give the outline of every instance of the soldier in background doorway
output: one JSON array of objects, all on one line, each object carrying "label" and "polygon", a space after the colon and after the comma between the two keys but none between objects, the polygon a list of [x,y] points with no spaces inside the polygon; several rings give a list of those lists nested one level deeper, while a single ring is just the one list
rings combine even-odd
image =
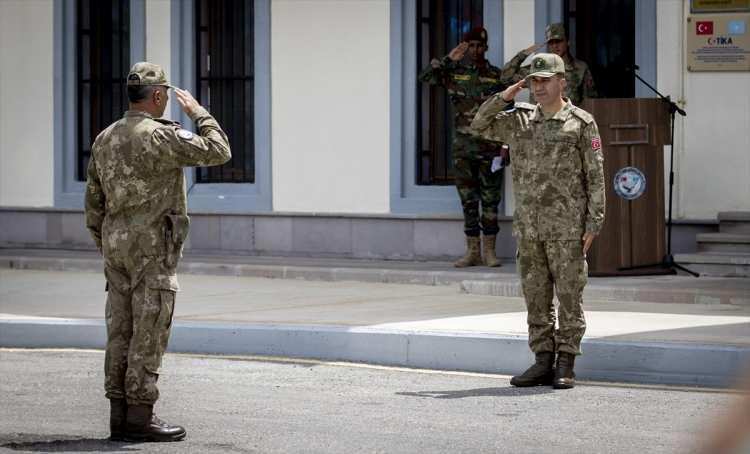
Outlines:
[{"label": "soldier in background doorway", "polygon": [[[503,170],[496,164],[493,168],[493,160],[501,154],[501,145],[470,136],[469,126],[482,103],[495,93],[502,91],[506,86],[502,79],[500,69],[490,64],[485,55],[488,49],[487,41],[488,37],[485,28],[476,28],[463,35],[463,41],[441,60],[434,59],[418,78],[422,82],[447,88],[454,112],[454,136],[452,146],[455,182],[462,205],[467,249],[466,255],[454,263],[456,267],[465,267],[485,264],[492,267],[501,266],[496,256],[496,237],[499,230],[498,221],[498,206],[502,196]],[[484,244],[481,248],[480,233],[484,233]],[[507,154],[503,160],[509,160]]]},{"label": "soldier in background doorway", "polygon": [[[574,105],[580,106],[584,99],[598,97],[593,77],[586,63],[573,57],[570,53],[566,31],[562,23],[555,23],[547,26],[545,36],[545,44],[535,44],[519,52],[503,68],[503,77],[511,83],[515,83],[525,78],[529,72],[529,67],[521,65],[528,57],[546,45],[549,52],[560,56],[565,64],[565,79],[567,83],[563,96],[571,100]],[[531,103],[535,103],[532,92],[530,96]]]}]

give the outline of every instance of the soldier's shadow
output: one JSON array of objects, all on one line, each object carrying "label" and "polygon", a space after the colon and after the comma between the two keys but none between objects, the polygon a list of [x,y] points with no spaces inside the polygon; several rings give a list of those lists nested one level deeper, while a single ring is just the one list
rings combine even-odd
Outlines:
[{"label": "soldier's shadow", "polygon": [[415,397],[443,399],[454,399],[474,397],[520,397],[534,395],[545,394],[555,392],[550,386],[539,386],[537,387],[520,388],[514,387],[497,387],[460,390],[425,391],[413,392],[397,392],[396,395]]},{"label": "soldier's shadow", "polygon": [[0,448],[6,448],[14,451],[35,452],[122,452],[139,451],[140,449],[128,446],[132,443],[124,442],[114,442],[109,440],[109,438],[72,438],[68,436],[58,435],[45,435],[17,434],[10,438],[17,440],[0,444]]}]

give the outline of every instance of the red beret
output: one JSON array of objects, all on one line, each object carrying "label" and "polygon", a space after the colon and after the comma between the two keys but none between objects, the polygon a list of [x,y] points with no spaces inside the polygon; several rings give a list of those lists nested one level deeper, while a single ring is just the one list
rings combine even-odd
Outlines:
[{"label": "red beret", "polygon": [[476,27],[465,33],[463,37],[463,41],[479,41],[486,45],[488,40],[487,31],[482,27]]}]

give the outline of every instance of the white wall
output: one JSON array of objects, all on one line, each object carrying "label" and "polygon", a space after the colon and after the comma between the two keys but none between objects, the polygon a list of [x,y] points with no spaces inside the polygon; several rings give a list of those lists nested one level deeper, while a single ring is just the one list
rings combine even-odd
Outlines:
[{"label": "white wall", "polygon": [[[145,7],[145,41],[146,61],[160,65],[166,73],[167,79],[170,80],[171,57],[171,1],[167,0],[146,0]],[[169,95],[171,99],[163,117],[169,119],[175,119],[174,113],[179,110],[174,94],[170,91]]]},{"label": "white wall", "polygon": [[273,0],[271,16],[271,33],[273,206],[275,211],[369,213],[389,212],[389,4],[388,0]]},{"label": "white wall", "polygon": [[[535,17],[534,12],[534,2],[526,0],[504,0],[504,19],[503,23],[504,37],[504,57],[506,62],[512,58],[521,50],[530,47],[534,42],[534,21]],[[505,214],[512,217],[515,207],[515,199],[513,195],[512,176],[512,166],[505,169]],[[515,98],[522,101],[528,100],[528,90],[525,90]]]},{"label": "white wall", "polygon": [[[675,217],[689,219],[713,219],[719,211],[738,210],[750,211],[750,72],[687,72],[685,62],[685,25],[689,10],[689,0],[662,0],[657,3],[657,87],[665,94],[671,94],[674,99],[685,102],[684,107],[688,114],[686,118],[679,118],[676,124],[675,155]],[[665,167],[669,167],[668,147],[665,151]]]},{"label": "white wall", "polygon": [[37,207],[52,206],[54,202],[53,151],[53,1],[1,0],[0,5],[0,206],[30,206]]}]

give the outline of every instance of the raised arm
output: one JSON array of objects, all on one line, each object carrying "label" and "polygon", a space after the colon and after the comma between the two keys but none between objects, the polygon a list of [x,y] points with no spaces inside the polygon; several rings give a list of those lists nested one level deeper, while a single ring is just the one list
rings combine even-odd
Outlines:
[{"label": "raised arm", "polygon": [[507,88],[503,91],[494,95],[481,105],[470,126],[472,134],[487,140],[499,142],[510,143],[511,141],[513,129],[512,119],[510,115],[504,116],[498,115],[512,105],[514,97],[525,87],[525,80],[521,80]]},{"label": "raised arm", "polygon": [[156,129],[152,135],[152,143],[161,153],[162,161],[169,167],[197,167],[219,165],[231,160],[231,152],[227,137],[213,116],[194,99],[188,91],[175,88],[177,98],[184,112],[196,123],[199,134],[194,134],[175,125],[171,125]]},{"label": "raised arm", "polygon": [[419,74],[418,78],[420,82],[427,83],[434,85],[438,85],[445,86],[447,81],[456,67],[456,64],[462,60],[465,55],[468,48],[468,43],[462,41],[447,55],[441,59],[433,59],[427,67]]},{"label": "raised arm", "polygon": [[524,60],[545,45],[543,44],[535,44],[520,51],[502,67],[502,79],[505,85],[510,85],[516,83],[525,78],[528,73],[527,69],[521,66]]}]

